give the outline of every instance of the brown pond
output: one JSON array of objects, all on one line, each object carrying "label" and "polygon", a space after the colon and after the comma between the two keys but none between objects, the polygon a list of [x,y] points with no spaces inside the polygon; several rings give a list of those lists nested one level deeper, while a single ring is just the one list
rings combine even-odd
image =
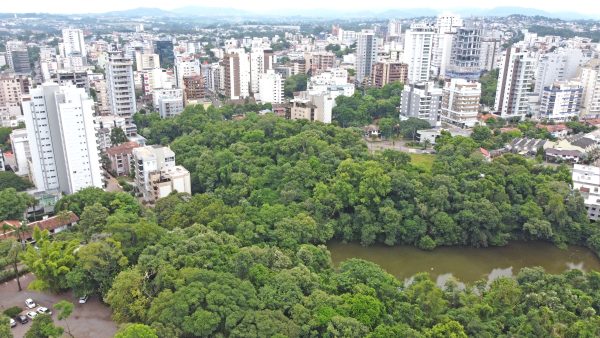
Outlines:
[{"label": "brown pond", "polygon": [[482,279],[490,280],[502,276],[512,276],[518,273],[521,268],[540,266],[550,273],[560,273],[570,269],[577,268],[586,271],[593,270],[600,271],[600,259],[590,250],[584,247],[572,246],[565,250],[560,249],[552,244],[544,242],[513,242],[503,247],[478,248],[448,247],[437,248],[432,251],[425,251],[409,246],[392,246],[376,245],[368,247],[364,247],[359,244],[351,243],[346,244],[335,241],[328,244],[333,261],[336,266],[342,261],[351,258],[359,258],[371,261],[379,265],[388,272],[401,280],[407,279],[419,272],[427,272],[439,285],[443,285],[446,280],[452,276],[461,282],[470,283]]}]

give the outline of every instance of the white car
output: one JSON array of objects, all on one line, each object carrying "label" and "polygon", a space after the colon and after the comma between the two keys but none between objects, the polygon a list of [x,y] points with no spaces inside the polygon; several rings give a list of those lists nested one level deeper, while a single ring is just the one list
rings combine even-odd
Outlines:
[{"label": "white car", "polygon": [[25,305],[26,303],[27,308],[32,309],[36,307],[36,303],[31,299],[30,298],[25,300]]},{"label": "white car", "polygon": [[17,325],[16,321],[12,318],[10,318],[10,326],[11,328],[16,326]]},{"label": "white car", "polygon": [[85,304],[87,301],[89,296],[87,295],[85,295],[79,298],[79,303],[81,304]]},{"label": "white car", "polygon": [[27,313],[27,317],[28,317],[32,320],[38,315],[35,311],[30,311]]},{"label": "white car", "polygon": [[52,313],[48,308],[41,306],[36,309],[37,313],[42,314],[46,314],[51,315]]}]

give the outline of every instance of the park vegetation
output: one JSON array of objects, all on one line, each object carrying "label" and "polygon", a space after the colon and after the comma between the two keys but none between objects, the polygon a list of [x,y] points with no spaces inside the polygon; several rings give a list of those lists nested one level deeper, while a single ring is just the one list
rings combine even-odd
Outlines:
[{"label": "park vegetation", "polygon": [[437,154],[430,168],[412,165],[409,155],[393,151],[369,154],[358,130],[304,121],[289,121],[272,115],[260,116],[249,112],[243,120],[229,121],[223,110],[196,106],[167,121],[136,117],[145,124],[139,129],[151,140],[172,146],[178,162],[192,173],[193,196],[178,192],[158,201],[153,209],[145,208],[127,193],[110,193],[92,187],[61,199],[56,207],[57,214],[70,209],[81,218],[75,229],[54,235],[34,229],[37,249],[29,245],[22,258],[37,278],[34,287],[60,292],[71,288],[76,295],[97,294],[112,308],[114,320],[123,325],[117,337],[395,337],[399,336],[418,337],[595,337],[600,335],[600,273],[575,270],[551,276],[539,268],[522,269],[515,279],[505,278],[460,287],[454,280],[440,288],[424,273],[402,282],[372,263],[352,258],[335,267],[325,244],[333,239],[371,244],[412,245],[428,250],[441,246],[503,246],[511,240],[546,240],[561,246],[578,243],[600,253],[600,229],[589,223],[581,195],[570,190],[570,172],[566,166],[545,167],[510,153],[489,163],[477,152],[484,140],[443,134],[435,145]]}]

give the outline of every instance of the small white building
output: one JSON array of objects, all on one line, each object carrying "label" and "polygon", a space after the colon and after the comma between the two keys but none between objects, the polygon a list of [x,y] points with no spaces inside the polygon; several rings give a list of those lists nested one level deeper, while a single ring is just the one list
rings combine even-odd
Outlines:
[{"label": "small white building", "polygon": [[573,170],[572,178],[573,182],[573,189],[581,194],[584,199],[584,203],[587,209],[589,219],[595,221],[600,218],[600,168],[593,166],[575,164]]},{"label": "small white building", "polygon": [[168,167],[150,174],[150,181],[152,196],[154,201],[167,196],[173,192],[187,193],[191,195],[191,180],[189,171],[181,166],[175,166],[173,167]]},{"label": "small white building", "polygon": [[150,177],[153,173],[170,168],[175,167],[175,154],[170,148],[157,145],[149,146],[136,148],[132,150],[135,169],[135,183],[138,191],[145,201],[153,201],[155,196],[151,178]]},{"label": "small white building", "polygon": [[27,129],[16,129],[12,131],[10,136],[12,148],[15,159],[16,168],[12,168],[15,173],[20,176],[29,176],[29,163],[31,160],[31,155],[29,147],[28,137],[27,133]]},{"label": "small white building", "polygon": [[161,117],[162,118],[166,118],[173,117],[180,114],[184,109],[184,97],[182,89],[161,89],[153,91],[153,101],[155,109],[157,109]]},{"label": "small white building", "polygon": [[544,87],[541,96],[540,110],[539,115],[540,119],[565,122],[579,116],[580,112],[583,89],[581,83],[574,81],[557,81],[552,86]]}]

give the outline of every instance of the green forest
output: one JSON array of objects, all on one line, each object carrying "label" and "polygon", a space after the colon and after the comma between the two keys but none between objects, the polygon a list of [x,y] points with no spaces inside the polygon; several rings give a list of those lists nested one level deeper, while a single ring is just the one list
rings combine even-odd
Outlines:
[{"label": "green forest", "polygon": [[435,145],[437,153],[431,169],[411,164],[409,155],[391,150],[370,155],[358,129],[284,119],[271,115],[260,116],[249,112],[243,120],[231,121],[232,107],[205,109],[195,105],[173,119],[161,120],[148,115],[135,117],[140,130],[151,142],[169,144],[176,154],[177,163],[187,168],[192,176],[193,195],[173,194],[157,202],[154,208],[143,207],[128,193],[109,193],[92,187],[61,199],[55,208],[58,215],[69,209],[81,217],[76,228],[52,237],[35,229],[38,250],[30,246],[21,257],[37,278],[32,287],[59,292],[72,289],[76,295],[97,294],[112,308],[114,321],[127,325],[126,330],[144,332],[144,337],[595,337],[600,336],[600,273],[574,270],[558,275],[547,274],[540,268],[523,268],[514,279],[503,277],[492,282],[483,281],[462,288],[454,281],[441,288],[424,273],[402,282],[370,262],[352,258],[334,267],[326,243],[333,239],[364,244],[413,245],[428,251],[438,246],[502,246],[513,240],[547,240],[559,246],[578,243],[600,253],[600,229],[588,221],[582,197],[570,190],[571,173],[566,166],[546,167],[511,153],[488,163],[478,151],[490,129],[482,129],[472,137],[452,137],[445,132]]}]

